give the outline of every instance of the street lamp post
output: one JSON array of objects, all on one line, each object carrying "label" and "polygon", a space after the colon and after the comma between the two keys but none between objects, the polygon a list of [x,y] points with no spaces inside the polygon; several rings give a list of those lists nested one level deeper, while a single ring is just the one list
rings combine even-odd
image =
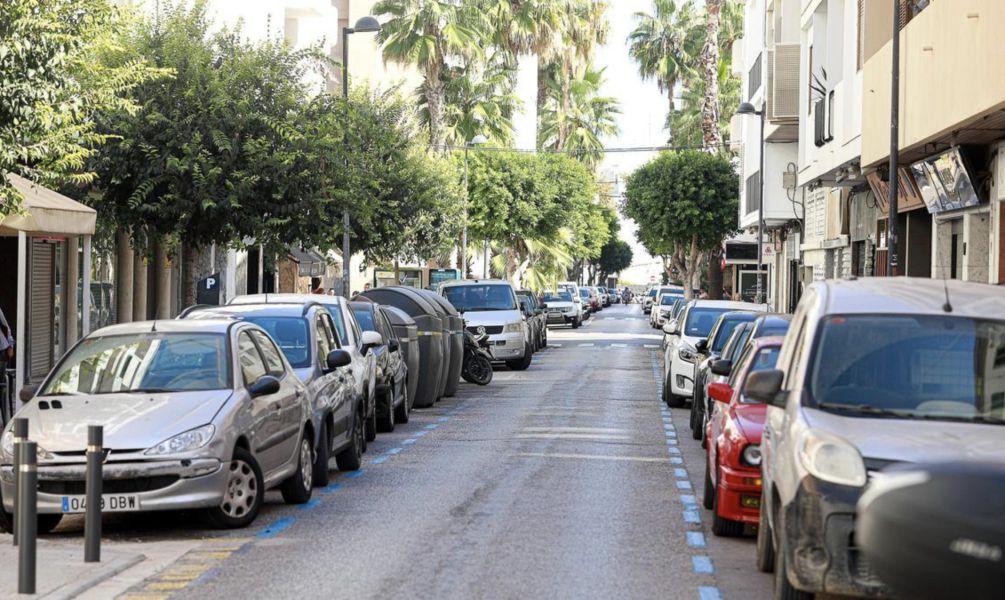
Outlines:
[{"label": "street lamp post", "polygon": [[[370,15],[359,18],[353,27],[342,27],[342,90],[344,99],[348,99],[349,93],[348,58],[348,36],[354,33],[378,32],[381,28],[379,21]],[[350,265],[351,261],[350,246],[350,216],[347,208],[343,213],[343,236],[342,243],[343,271],[342,275],[343,285],[343,295],[348,299],[350,295]]]},{"label": "street lamp post", "polygon": [[758,235],[756,292],[758,301],[762,301],[763,240],[764,226],[763,210],[764,190],[764,165],[765,145],[764,134],[766,111],[766,105],[762,104],[762,108],[758,111],[750,102],[744,102],[738,107],[737,114],[759,116],[760,124],[759,143],[760,147],[759,156],[759,176],[758,213]]},{"label": "street lamp post", "polygon": [[890,130],[889,183],[887,243],[888,249],[888,257],[887,276],[896,276],[898,268],[897,244],[898,230],[897,216],[898,212],[899,188],[899,87],[900,72],[900,21],[899,16],[900,4],[899,0],[894,0],[892,46],[892,62]]},{"label": "street lamp post", "polygon": [[461,255],[462,267],[462,278],[467,278],[467,261],[468,233],[468,206],[470,198],[468,187],[468,150],[472,147],[487,143],[487,139],[484,135],[478,134],[471,140],[465,143],[464,150],[464,176],[465,204],[464,217],[462,231]]}]

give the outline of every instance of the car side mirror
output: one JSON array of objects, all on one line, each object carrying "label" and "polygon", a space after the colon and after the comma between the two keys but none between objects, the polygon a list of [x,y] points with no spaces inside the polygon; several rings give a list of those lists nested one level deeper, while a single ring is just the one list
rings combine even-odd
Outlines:
[{"label": "car side mirror", "polygon": [[713,374],[721,376],[729,376],[732,368],[732,361],[728,359],[719,359],[714,361],[710,365],[710,370]]},{"label": "car side mirror", "polygon": [[398,340],[394,339],[390,339],[387,341],[387,345],[390,352],[396,352],[399,348],[399,344]]},{"label": "car side mirror", "polygon": [[709,383],[708,390],[709,397],[718,402],[728,403],[731,401],[732,393],[732,389],[727,383],[720,382]]},{"label": "car side mirror", "polygon": [[252,398],[256,398],[262,396],[271,395],[279,392],[281,385],[279,380],[275,377],[271,375],[262,375],[247,388]]},{"label": "car side mirror", "polygon": [[668,335],[676,335],[679,333],[679,329],[678,324],[676,319],[671,319],[664,324],[663,328],[663,332]]},{"label": "car side mirror", "polygon": [[696,343],[695,348],[697,352],[704,354],[708,353],[708,339],[701,339]]},{"label": "car side mirror", "polygon": [[36,384],[30,384],[28,385],[24,385],[20,391],[19,397],[22,403],[26,403],[32,400],[38,391],[40,386]]},{"label": "car side mirror", "polygon": [[350,364],[351,360],[351,356],[348,351],[341,349],[337,349],[330,351],[326,358],[326,362],[329,372],[343,366]]},{"label": "car side mirror", "polygon": [[362,333],[361,340],[364,353],[374,347],[382,345],[384,341],[380,333],[375,331],[366,331]]},{"label": "car side mirror", "polygon": [[767,404],[781,408],[785,408],[785,397],[780,393],[784,375],[783,371],[776,369],[757,371],[749,374],[746,380],[743,392],[746,397],[756,402]]}]

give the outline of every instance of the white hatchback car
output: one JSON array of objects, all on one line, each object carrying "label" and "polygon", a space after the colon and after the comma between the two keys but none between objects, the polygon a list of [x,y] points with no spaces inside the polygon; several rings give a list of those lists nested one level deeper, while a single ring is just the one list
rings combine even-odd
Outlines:
[{"label": "white hatchback car", "polygon": [[699,340],[706,339],[719,317],[723,313],[737,310],[761,312],[765,310],[764,304],[716,300],[695,300],[690,302],[677,319],[670,320],[663,327],[666,338],[664,373],[663,400],[671,407],[683,406],[692,399],[696,362],[698,355],[695,346]]}]

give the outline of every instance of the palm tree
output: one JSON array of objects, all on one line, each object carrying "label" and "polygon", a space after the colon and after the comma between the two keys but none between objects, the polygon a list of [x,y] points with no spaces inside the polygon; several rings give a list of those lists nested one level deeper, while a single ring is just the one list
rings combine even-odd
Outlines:
[{"label": "palm tree", "polygon": [[700,44],[699,13],[691,0],[681,4],[674,0],[653,0],[653,14],[642,12],[634,13],[639,22],[628,38],[630,55],[638,62],[640,75],[645,79],[655,79],[660,91],[668,93],[670,115],[676,110],[674,95],[677,84],[693,77],[696,71],[698,49]]},{"label": "palm tree", "polygon": [[378,39],[383,45],[383,56],[385,61],[416,65],[423,76],[422,90],[428,115],[429,142],[434,148],[444,144],[444,85],[443,76],[449,57],[477,57],[482,54],[481,45],[484,40],[485,24],[483,13],[474,5],[447,0],[380,0],[372,8],[375,14],[389,17],[378,34]]},{"label": "palm tree", "polygon": [[[704,85],[702,79],[694,78],[692,83],[684,86],[679,109],[667,115],[666,128],[673,132],[674,144],[681,146],[699,147],[703,146],[702,111],[704,96]],[[720,61],[718,71],[719,93],[719,126],[721,134],[724,138],[728,136],[730,118],[740,103],[741,87],[740,79],[731,75],[729,63],[724,56]]]},{"label": "palm tree", "polygon": [[702,108],[702,120],[703,144],[706,150],[717,151],[721,149],[722,138],[719,126],[719,89],[718,85],[720,58],[719,36],[720,24],[720,16],[724,0],[705,0],[706,30],[704,44],[701,54],[701,67],[703,75],[704,93]]},{"label": "palm tree", "polygon": [[616,135],[618,130],[615,118],[620,109],[616,98],[600,95],[604,79],[604,69],[595,69],[588,64],[582,75],[569,82],[567,86],[563,82],[551,81],[548,96],[541,117],[540,139],[542,148],[561,151],[568,151],[593,169],[600,160],[604,137]]},{"label": "palm tree", "polygon": [[[498,145],[512,144],[513,132],[512,116],[521,104],[519,97],[513,92],[515,73],[506,66],[506,59],[502,53],[496,53],[484,63],[470,61],[462,65],[446,67],[442,74],[444,93],[443,121],[444,139],[448,145],[461,146],[479,134],[485,135]],[[428,127],[430,116],[427,100],[424,93],[419,98],[420,122]]]}]

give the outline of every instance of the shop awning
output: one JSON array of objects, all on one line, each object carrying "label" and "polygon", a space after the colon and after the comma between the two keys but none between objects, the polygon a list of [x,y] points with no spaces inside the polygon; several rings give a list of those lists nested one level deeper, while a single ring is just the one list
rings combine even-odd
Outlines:
[{"label": "shop awning", "polygon": [[54,235],[71,236],[94,235],[96,220],[96,211],[70,198],[14,174],[7,174],[8,181],[24,196],[23,208],[26,214],[22,215],[10,215],[0,221],[0,235],[16,235],[20,230],[32,236]]}]

